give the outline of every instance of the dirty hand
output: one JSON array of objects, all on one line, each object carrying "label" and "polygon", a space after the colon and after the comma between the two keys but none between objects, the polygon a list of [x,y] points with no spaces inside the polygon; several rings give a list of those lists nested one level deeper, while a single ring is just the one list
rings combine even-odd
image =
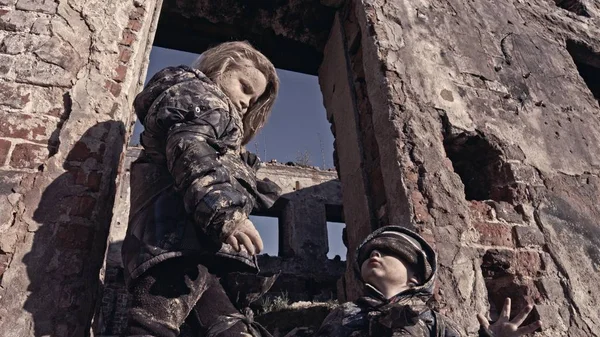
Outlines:
[{"label": "dirty hand", "polygon": [[226,239],[226,243],[231,245],[235,250],[239,252],[243,247],[250,255],[254,255],[260,253],[263,248],[263,243],[261,238],[258,232],[251,221],[247,218],[240,221],[237,225],[235,229],[230,236]]},{"label": "dirty hand", "polygon": [[526,326],[520,327],[520,326],[525,320],[533,308],[533,305],[529,304],[511,321],[510,319],[511,305],[511,298],[506,298],[502,311],[498,320],[491,325],[483,315],[478,314],[477,317],[481,325],[486,329],[492,333],[494,337],[519,337],[533,332],[542,326],[542,324],[539,320]]}]

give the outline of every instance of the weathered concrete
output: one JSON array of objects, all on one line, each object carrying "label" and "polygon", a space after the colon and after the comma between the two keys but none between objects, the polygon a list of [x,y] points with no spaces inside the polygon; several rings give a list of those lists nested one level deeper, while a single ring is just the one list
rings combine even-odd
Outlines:
[{"label": "weathered concrete", "polygon": [[[397,2],[347,0],[334,23],[319,74],[326,107],[336,135],[336,149],[344,197],[347,228],[350,248],[356,245],[368,230],[387,222],[403,223],[420,231],[440,252],[440,289],[436,297],[438,309],[462,323],[467,333],[476,332],[475,313],[487,311],[488,303],[494,316],[505,296],[512,295],[517,309],[526,304],[520,295],[540,306],[534,313],[549,323],[543,335],[597,336],[600,318],[594,304],[600,299],[597,274],[588,272],[598,269],[597,181],[600,128],[598,98],[599,27],[594,19],[600,12],[595,3],[582,1],[559,2],[573,13],[547,1],[527,2],[443,1]],[[346,297],[355,298],[360,290],[346,273]],[[362,185],[367,197],[362,203],[348,193]],[[354,135],[341,143],[342,132]],[[353,166],[353,179],[344,171]],[[369,213],[371,220],[355,221]]]}]

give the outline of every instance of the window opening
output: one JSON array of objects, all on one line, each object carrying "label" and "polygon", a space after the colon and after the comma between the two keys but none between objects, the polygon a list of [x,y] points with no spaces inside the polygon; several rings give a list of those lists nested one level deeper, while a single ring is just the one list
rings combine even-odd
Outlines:
[{"label": "window opening", "polygon": [[335,259],[338,255],[342,261],[346,261],[347,248],[343,241],[343,232],[346,226],[345,223],[327,221],[328,244],[329,250],[326,256],[330,259]]},{"label": "window opening", "polygon": [[279,220],[278,218],[263,216],[250,215],[249,219],[250,219],[259,233],[263,242],[264,248],[260,255],[267,254],[270,256],[279,256]]},{"label": "window opening", "polygon": [[452,162],[454,170],[460,177],[464,185],[466,200],[480,200],[499,199],[505,201],[511,201],[502,199],[501,193],[497,193],[499,188],[504,187],[502,171],[503,164],[500,157],[500,151],[494,148],[484,136],[477,134],[472,135],[463,133],[459,135],[448,138],[444,140],[444,146],[448,157]]},{"label": "window opening", "polygon": [[567,40],[567,50],[571,56],[577,68],[578,72],[596,99],[600,102],[600,53],[594,51],[588,46],[582,43],[571,40]]},{"label": "window opening", "polygon": [[[280,69],[276,69],[280,80],[280,90],[272,112],[265,126],[246,147],[248,151],[254,152],[265,162],[273,160],[282,163],[289,163],[302,166],[313,166],[323,169],[333,169],[333,135],[330,130],[330,125],[327,120],[317,76],[304,74]],[[174,66],[182,64],[190,64],[197,58],[198,54],[163,48],[154,46],[151,51],[146,82],[158,71],[168,66]],[[137,120],[130,142],[130,146],[139,146],[139,136],[143,130],[141,123]]]}]

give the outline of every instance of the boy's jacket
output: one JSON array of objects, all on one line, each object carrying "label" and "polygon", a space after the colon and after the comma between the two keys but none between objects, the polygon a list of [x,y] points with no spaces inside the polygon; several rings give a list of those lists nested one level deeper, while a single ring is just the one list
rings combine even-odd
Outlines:
[{"label": "boy's jacket", "polygon": [[272,206],[280,191],[277,185],[269,181],[256,181],[255,172],[260,162],[255,155],[241,151],[243,128],[241,117],[227,96],[201,72],[185,66],[166,68],[155,75],[134,101],[135,112],[145,128],[140,139],[144,149],[139,158],[131,165],[131,201],[129,223],[122,250],[126,279],[128,283],[153,265],[170,258],[185,255],[205,256],[207,266],[224,266],[228,269],[239,271],[257,271],[256,259],[247,254],[235,252],[230,245],[223,244],[225,237],[235,227],[235,220],[245,218],[254,207],[265,208]]},{"label": "boy's jacket", "polygon": [[[432,295],[437,271],[437,260],[435,252],[425,240],[415,233],[405,228],[397,226],[386,226],[375,231],[364,240],[357,250],[372,238],[384,231],[396,231],[410,236],[419,242],[425,251],[432,269],[431,276],[420,285],[402,292],[387,300],[377,289],[366,283],[365,289],[366,295],[354,302],[345,303],[330,313],[325,320],[315,336],[322,337],[398,337],[402,336],[423,337],[456,337],[460,336],[451,321],[427,307],[426,303]],[[360,266],[355,266],[355,271],[360,274]]]}]

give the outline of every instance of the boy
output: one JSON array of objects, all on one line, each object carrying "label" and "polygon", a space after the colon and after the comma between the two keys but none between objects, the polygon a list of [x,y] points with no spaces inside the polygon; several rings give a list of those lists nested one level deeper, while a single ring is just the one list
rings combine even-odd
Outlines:
[{"label": "boy", "polygon": [[[388,336],[392,337],[409,336],[456,337],[461,336],[449,320],[426,306],[426,301],[431,297],[436,276],[437,264],[436,254],[426,241],[416,233],[402,227],[394,226],[386,226],[375,231],[365,239],[356,252],[355,270],[360,280],[365,283],[366,295],[354,302],[345,303],[329,314],[315,335],[319,337],[363,337]],[[530,305],[512,321],[507,320],[510,315],[510,300],[506,301],[500,320],[490,326],[483,316],[478,317],[481,324],[480,336],[493,337],[517,337],[534,331],[542,325],[539,321],[525,327],[518,328],[532,309]]]}]

